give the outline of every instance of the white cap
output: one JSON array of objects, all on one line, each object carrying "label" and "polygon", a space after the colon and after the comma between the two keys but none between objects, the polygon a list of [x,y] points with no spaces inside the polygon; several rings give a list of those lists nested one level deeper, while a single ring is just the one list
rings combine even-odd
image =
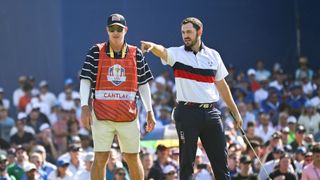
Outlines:
[{"label": "white cap", "polygon": [[0,88],[0,93],[3,93],[4,91],[4,90],[1,86]]},{"label": "white cap", "polygon": [[84,128],[81,128],[79,131],[79,135],[84,136],[89,136],[90,135],[88,130]]},{"label": "white cap", "polygon": [[297,121],[297,119],[293,116],[289,116],[287,122],[290,123],[296,123]]},{"label": "white cap", "polygon": [[31,163],[27,163],[24,167],[25,168],[23,168],[25,172],[28,172],[32,170],[36,170],[37,169],[35,164]]},{"label": "white cap", "polygon": [[50,125],[47,123],[45,123],[43,124],[39,127],[40,132],[41,131],[42,131],[46,129],[50,129]]},{"label": "white cap", "polygon": [[176,170],[174,166],[170,164],[168,165],[166,165],[163,170],[163,173],[166,174],[170,173],[171,172],[175,172]]},{"label": "white cap", "polygon": [[36,103],[32,103],[32,109],[40,109],[41,106],[39,102],[34,102]]},{"label": "white cap", "polygon": [[47,86],[48,84],[48,82],[44,80],[43,80],[39,83],[39,87]]},{"label": "white cap", "polygon": [[27,114],[23,112],[19,112],[17,118],[19,120],[27,118]]},{"label": "white cap", "polygon": [[94,161],[94,153],[92,152],[88,152],[84,158],[84,161],[92,161],[90,162]]},{"label": "white cap", "polygon": [[155,82],[161,84],[161,85],[165,85],[165,80],[162,76],[158,76],[155,80]]},{"label": "white cap", "polygon": [[255,70],[251,68],[251,69],[248,70],[247,73],[248,76],[253,75],[257,74],[256,73],[256,71]]}]

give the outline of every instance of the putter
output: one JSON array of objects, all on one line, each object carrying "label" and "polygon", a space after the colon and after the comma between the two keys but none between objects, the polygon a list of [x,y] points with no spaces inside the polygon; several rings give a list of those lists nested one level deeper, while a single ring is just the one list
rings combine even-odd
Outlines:
[{"label": "putter", "polygon": [[[264,172],[268,179],[268,180],[272,180],[271,179],[268,173],[262,163],[260,159],[256,153],[250,142],[245,133],[245,132],[242,127],[239,127],[240,130],[242,135],[246,141],[253,152],[259,163]],[[231,111],[230,110],[230,114],[234,120],[236,120],[235,117]]]}]

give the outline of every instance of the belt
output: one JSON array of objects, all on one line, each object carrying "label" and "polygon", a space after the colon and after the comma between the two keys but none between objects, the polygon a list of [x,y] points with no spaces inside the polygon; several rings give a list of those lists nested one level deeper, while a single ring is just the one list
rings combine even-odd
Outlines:
[{"label": "belt", "polygon": [[178,104],[180,105],[193,107],[197,108],[206,109],[211,109],[215,107],[216,107],[216,102],[210,103],[197,103],[191,102],[179,101]]}]

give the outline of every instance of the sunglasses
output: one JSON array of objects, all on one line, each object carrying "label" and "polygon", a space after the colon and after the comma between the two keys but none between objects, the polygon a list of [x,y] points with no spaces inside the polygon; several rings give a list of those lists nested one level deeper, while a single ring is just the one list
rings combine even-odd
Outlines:
[{"label": "sunglasses", "polygon": [[168,175],[174,175],[176,173],[173,171],[168,173],[166,174]]},{"label": "sunglasses", "polygon": [[109,32],[115,32],[115,31],[119,32],[123,32],[123,30],[124,28],[120,26],[109,26],[108,29]]},{"label": "sunglasses", "polygon": [[120,176],[125,176],[127,174],[124,172],[123,172],[116,173]]}]

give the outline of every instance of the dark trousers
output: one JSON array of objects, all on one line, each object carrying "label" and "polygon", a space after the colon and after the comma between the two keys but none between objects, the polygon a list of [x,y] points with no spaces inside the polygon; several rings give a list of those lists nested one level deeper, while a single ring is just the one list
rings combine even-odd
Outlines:
[{"label": "dark trousers", "polygon": [[185,105],[179,104],[176,108],[174,114],[174,119],[176,123],[176,127],[179,139],[180,161],[180,180],[191,180],[193,172],[193,167],[195,159],[197,147],[197,141],[199,136],[211,164],[216,180],[230,180],[230,174],[227,165],[227,157],[226,142],[222,123],[221,119],[221,115],[220,111],[215,108],[210,108],[206,109]]}]

